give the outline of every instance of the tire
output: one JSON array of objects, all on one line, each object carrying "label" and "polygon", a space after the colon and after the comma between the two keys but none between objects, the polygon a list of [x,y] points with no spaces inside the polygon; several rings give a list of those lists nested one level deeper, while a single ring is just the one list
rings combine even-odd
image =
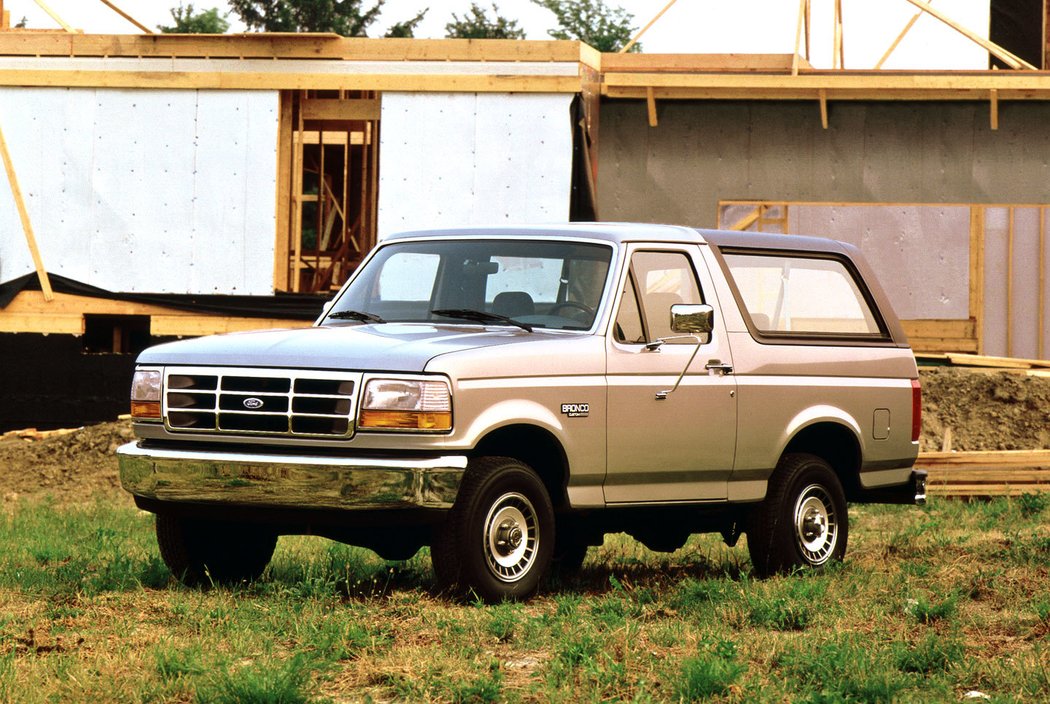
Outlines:
[{"label": "tire", "polygon": [[462,595],[474,595],[489,603],[511,600],[524,600],[533,595],[549,571],[555,542],[555,526],[552,504],[543,482],[530,467],[515,459],[499,457],[484,457],[471,460],[461,483],[457,498],[435,538],[431,553],[436,580],[443,590]]},{"label": "tire", "polygon": [[751,514],[746,532],[749,552],[755,573],[760,577],[789,572],[798,567],[818,569],[844,558],[848,539],[848,520],[846,499],[841,483],[830,465],[819,457],[808,454],[788,454],[782,458],[769,481],[766,498]]},{"label": "tire", "polygon": [[176,579],[188,586],[205,587],[213,584],[226,585],[253,581],[259,577],[271,559],[277,543],[277,535],[261,527],[246,525],[188,519],[162,513],[157,515],[156,526],[158,544],[162,557]]}]

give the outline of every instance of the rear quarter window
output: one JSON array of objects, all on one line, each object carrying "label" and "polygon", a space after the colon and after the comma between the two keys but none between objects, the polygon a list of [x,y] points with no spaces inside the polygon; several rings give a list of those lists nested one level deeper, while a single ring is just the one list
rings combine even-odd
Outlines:
[{"label": "rear quarter window", "polygon": [[723,252],[723,257],[745,310],[755,330],[761,334],[781,337],[832,338],[854,337],[884,339],[888,334],[856,272],[840,258],[791,253]]}]

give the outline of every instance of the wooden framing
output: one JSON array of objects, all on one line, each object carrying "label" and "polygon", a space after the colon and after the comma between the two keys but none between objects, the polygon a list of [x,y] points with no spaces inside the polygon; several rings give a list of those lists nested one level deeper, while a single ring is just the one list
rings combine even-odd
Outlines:
[{"label": "wooden framing", "polygon": [[45,301],[40,291],[22,291],[4,308],[0,310],[0,333],[55,333],[81,335],[85,330],[85,315],[127,315],[150,316],[150,335],[200,335],[279,327],[308,327],[312,321],[271,318],[255,318],[207,315],[154,305],[87,297],[55,292],[53,302]]}]

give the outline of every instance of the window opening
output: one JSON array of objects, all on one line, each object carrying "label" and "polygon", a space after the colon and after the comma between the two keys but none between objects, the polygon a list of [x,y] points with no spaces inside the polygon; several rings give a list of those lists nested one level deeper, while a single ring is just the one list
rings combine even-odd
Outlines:
[{"label": "window opening", "polygon": [[376,230],[379,105],[378,93],[370,91],[323,91],[307,90],[282,92],[282,118],[290,120],[291,153],[286,196],[289,202],[288,220],[283,229],[288,244],[278,250],[287,253],[286,281],[278,280],[277,287],[294,292],[323,292],[338,289],[375,244]]}]

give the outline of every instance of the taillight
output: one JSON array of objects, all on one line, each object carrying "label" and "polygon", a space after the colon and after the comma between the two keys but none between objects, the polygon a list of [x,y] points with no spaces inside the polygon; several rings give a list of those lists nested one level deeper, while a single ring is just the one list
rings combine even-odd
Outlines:
[{"label": "taillight", "polygon": [[912,442],[918,442],[921,432],[921,412],[922,398],[921,385],[918,379],[911,380],[912,390]]}]

